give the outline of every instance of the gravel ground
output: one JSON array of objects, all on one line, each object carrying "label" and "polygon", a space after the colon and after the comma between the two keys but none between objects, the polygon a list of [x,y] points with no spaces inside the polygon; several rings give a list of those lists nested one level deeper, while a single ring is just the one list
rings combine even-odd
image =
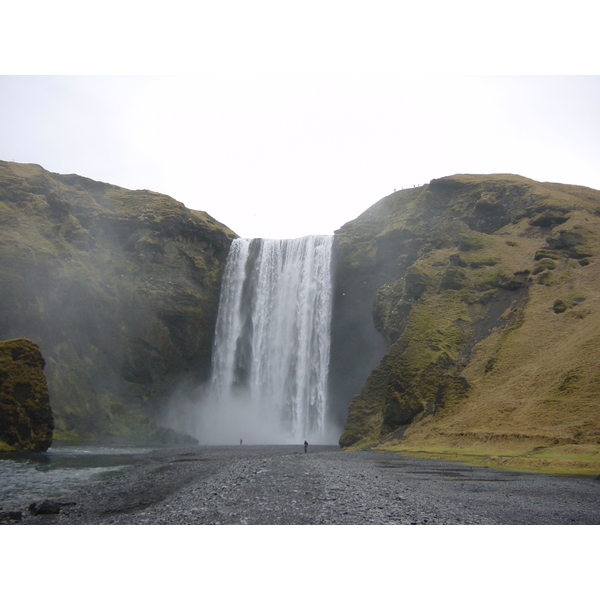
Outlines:
[{"label": "gravel ground", "polygon": [[159,449],[148,454],[143,463],[127,467],[120,472],[87,484],[76,492],[48,499],[60,504],[60,513],[32,515],[25,508],[21,524],[406,524],[600,524],[600,481],[592,478],[552,476],[473,467],[453,462],[403,457],[392,453],[346,452],[332,446],[309,446],[308,453],[296,446],[235,446]]}]

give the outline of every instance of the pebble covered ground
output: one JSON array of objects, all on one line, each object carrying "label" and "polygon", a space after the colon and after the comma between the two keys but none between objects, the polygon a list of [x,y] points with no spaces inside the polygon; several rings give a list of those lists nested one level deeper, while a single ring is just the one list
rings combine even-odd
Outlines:
[{"label": "pebble covered ground", "polygon": [[600,481],[593,478],[556,476],[507,471],[371,451],[347,452],[331,446],[309,446],[307,454],[301,446],[233,446],[166,449],[151,451],[143,461],[63,496],[48,498],[60,507],[59,513],[34,515],[24,507],[21,524],[226,524],[230,525],[279,524],[416,525],[461,524],[600,524]]}]

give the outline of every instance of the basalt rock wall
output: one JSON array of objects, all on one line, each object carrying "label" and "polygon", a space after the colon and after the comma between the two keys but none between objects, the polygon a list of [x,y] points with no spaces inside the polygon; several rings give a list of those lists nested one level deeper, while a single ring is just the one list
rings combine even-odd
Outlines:
[{"label": "basalt rock wall", "polygon": [[159,432],[153,419],[173,390],[187,381],[192,386],[207,376],[222,275],[229,246],[235,234],[203,212],[190,210],[172,198],[146,190],[133,191],[78,176],[53,174],[36,165],[0,162],[0,340],[25,336],[38,344],[46,360],[46,375],[56,424],[55,439],[75,441],[151,439]]}]

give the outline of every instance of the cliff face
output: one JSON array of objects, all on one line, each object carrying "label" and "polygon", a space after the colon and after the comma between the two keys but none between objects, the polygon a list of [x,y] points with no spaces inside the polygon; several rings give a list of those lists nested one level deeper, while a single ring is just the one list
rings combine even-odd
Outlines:
[{"label": "cliff face", "polygon": [[[333,387],[347,372],[354,384],[362,353],[347,351],[354,345],[352,324],[368,342],[364,350],[377,363],[360,389],[355,388],[340,445],[357,447],[387,441],[389,446],[427,448],[497,444],[533,448],[555,444],[588,446],[600,443],[600,289],[600,191],[581,187],[537,182],[513,175],[460,175],[433,180],[429,185],[392,194],[335,233],[336,287],[332,349]],[[377,329],[385,346],[378,357],[373,349]]]},{"label": "cliff face", "polygon": [[52,410],[50,404],[46,379],[43,371],[45,363],[38,346],[29,340],[22,338],[0,342],[0,451],[46,451],[51,444],[54,422]]},{"label": "cliff face", "polygon": [[0,339],[24,336],[38,343],[46,360],[46,372],[56,423],[56,440],[147,439],[157,432],[152,419],[175,385],[202,379],[208,368],[222,272],[230,243],[235,234],[205,213],[189,210],[170,197],[145,190],[132,191],[77,176],[48,173],[40,166],[0,162]]}]

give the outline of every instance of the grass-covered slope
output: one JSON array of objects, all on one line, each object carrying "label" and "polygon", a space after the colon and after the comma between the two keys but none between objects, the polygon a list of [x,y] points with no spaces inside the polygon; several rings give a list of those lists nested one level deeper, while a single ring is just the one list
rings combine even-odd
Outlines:
[{"label": "grass-covered slope", "polygon": [[[387,448],[446,453],[494,454],[498,463],[554,466],[560,454],[563,470],[599,470],[600,451],[600,191],[581,187],[537,182],[514,175],[459,175],[431,181],[428,186],[394,193],[336,232],[337,272],[349,295],[368,287],[374,325],[386,341],[386,353],[351,402],[341,444],[348,447],[382,444]],[[371,280],[364,279],[366,264]]]},{"label": "grass-covered slope", "polygon": [[55,440],[146,439],[157,431],[151,419],[172,387],[184,378],[200,378],[208,365],[222,273],[229,246],[235,234],[205,213],[193,211],[168,196],[145,190],[132,191],[74,175],[59,175],[45,171],[41,166],[0,161],[0,340],[24,336],[38,343],[46,360],[46,375],[56,423]]}]

